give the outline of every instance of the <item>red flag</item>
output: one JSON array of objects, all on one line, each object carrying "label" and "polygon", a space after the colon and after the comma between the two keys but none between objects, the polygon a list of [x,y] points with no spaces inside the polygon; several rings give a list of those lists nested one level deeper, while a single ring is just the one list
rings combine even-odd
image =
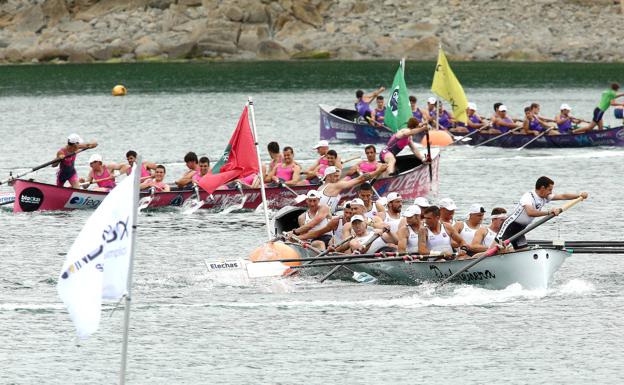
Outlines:
[{"label": "red flag", "polygon": [[258,167],[257,158],[255,152],[255,144],[249,123],[247,105],[245,107],[235,130],[226,148],[222,157],[212,169],[212,173],[202,177],[198,183],[200,187],[209,193],[213,193],[218,187],[240,177],[258,172]]}]

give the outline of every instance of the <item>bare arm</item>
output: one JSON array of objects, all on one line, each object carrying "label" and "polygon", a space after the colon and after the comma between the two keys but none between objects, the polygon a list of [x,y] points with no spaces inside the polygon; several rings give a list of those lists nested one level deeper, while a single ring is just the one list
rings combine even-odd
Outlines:
[{"label": "bare arm", "polygon": [[292,178],[291,180],[286,182],[286,184],[290,186],[295,185],[299,182],[300,176],[301,167],[299,165],[295,164],[294,168],[293,166],[293,171]]},{"label": "bare arm", "polygon": [[339,222],[339,217],[335,217],[327,223],[327,225],[320,229],[311,231],[307,231],[307,232],[299,236],[299,238],[303,240],[308,239],[313,239],[318,237],[330,231],[334,231],[337,227]]},{"label": "bare arm", "polygon": [[398,252],[403,253],[407,251],[407,244],[409,233],[407,227],[408,226],[404,226],[399,229],[397,233],[398,243]]},{"label": "bare arm", "polygon": [[568,200],[575,199],[581,197],[585,199],[588,197],[588,193],[584,192],[580,192],[582,193],[574,194],[576,193],[571,193],[557,194],[553,196],[552,200]]},{"label": "bare arm", "polygon": [[483,252],[487,250],[489,245],[485,246],[482,244],[488,232],[487,228],[482,227],[476,232],[470,247],[471,251],[475,252],[475,253],[479,252]]},{"label": "bare arm", "polygon": [[317,225],[325,218],[329,217],[329,207],[323,204],[318,207],[319,208],[315,217],[306,224],[301,225],[301,226],[293,231],[294,235],[304,234]]},{"label": "bare arm", "polygon": [[467,247],[468,246],[465,242],[464,240],[455,229],[454,227],[449,224],[445,223],[442,225],[444,225],[446,230],[449,234],[451,238],[451,246],[455,248],[463,246]]},{"label": "bare arm", "polygon": [[180,179],[175,182],[178,187],[181,188],[187,185],[192,182],[192,179],[193,175],[197,172],[194,170],[188,170]]},{"label": "bare arm", "polygon": [[418,234],[418,253],[424,255],[431,253],[427,246],[428,235],[427,234],[427,229],[421,226],[419,229]]}]

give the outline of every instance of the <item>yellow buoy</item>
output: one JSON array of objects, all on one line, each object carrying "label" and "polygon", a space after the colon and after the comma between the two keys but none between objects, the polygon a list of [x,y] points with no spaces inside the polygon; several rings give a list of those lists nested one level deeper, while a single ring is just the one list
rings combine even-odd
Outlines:
[{"label": "yellow buoy", "polygon": [[125,86],[121,85],[117,85],[113,87],[112,91],[112,95],[115,96],[124,96],[127,94],[127,90]]},{"label": "yellow buoy", "polygon": [[[292,248],[282,242],[269,242],[257,248],[251,252],[248,258],[251,262],[283,259],[296,259],[300,258],[299,254]],[[291,266],[300,265],[300,262],[290,262],[284,264]]]},{"label": "yellow buoy", "polygon": [[[430,145],[435,146],[446,146],[452,143],[453,141],[452,137],[445,131],[439,130],[429,130]],[[421,141],[422,146],[425,147],[427,146],[427,138],[425,134]]]}]

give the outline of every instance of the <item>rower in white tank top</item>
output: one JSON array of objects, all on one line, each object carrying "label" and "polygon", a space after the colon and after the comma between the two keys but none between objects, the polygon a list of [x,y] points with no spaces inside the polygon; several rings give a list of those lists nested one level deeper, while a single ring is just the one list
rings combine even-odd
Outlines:
[{"label": "rower in white tank top", "polygon": [[397,218],[392,218],[390,215],[389,211],[386,211],[385,216],[383,222],[389,224],[390,226],[390,231],[395,234],[396,234],[399,228],[400,221],[401,219],[401,215],[399,214]]},{"label": "rower in white tank top", "polygon": [[373,202],[371,210],[365,212],[365,217],[368,218],[372,218],[378,214],[378,211],[375,203]]},{"label": "rower in white tank top", "polygon": [[327,184],[325,184],[318,189],[318,192],[321,194],[320,203],[327,205],[330,209],[330,213],[334,213],[336,209],[341,198],[341,193],[336,196],[329,196],[324,193],[324,191],[327,186]]},{"label": "rower in white tank top", "polygon": [[411,226],[407,226],[409,234],[407,242],[407,249],[406,247],[407,252],[412,253],[417,253],[418,251],[418,233],[413,230]]},{"label": "rower in white tank top", "polygon": [[482,240],[482,245],[489,247],[495,239],[497,234],[498,233],[493,231],[489,228],[488,227],[488,232],[483,241]]},{"label": "rower in white tank top", "polygon": [[470,245],[472,242],[476,233],[479,228],[478,226],[476,229],[469,227],[467,222],[463,222],[463,224],[461,232],[459,233],[466,243],[466,244]]},{"label": "rower in white tank top", "polygon": [[440,231],[438,234],[434,234],[429,227],[427,230],[428,234],[427,241],[427,247],[430,251],[443,252],[448,252],[452,253],[453,249],[451,243],[451,239],[446,230],[444,224],[440,221]]},{"label": "rower in white tank top", "polygon": [[[322,228],[326,226],[328,222],[328,218],[323,218],[318,224],[308,231],[314,231]],[[304,224],[308,224],[310,222],[314,219],[314,217],[310,217],[308,209],[305,213],[305,215]],[[321,235],[332,235],[332,231],[329,231]]]},{"label": "rower in white tank top", "polygon": [[341,215],[338,220],[338,224],[335,230],[334,231],[334,244],[336,245],[340,244],[343,240],[343,230],[345,222],[344,217]]}]

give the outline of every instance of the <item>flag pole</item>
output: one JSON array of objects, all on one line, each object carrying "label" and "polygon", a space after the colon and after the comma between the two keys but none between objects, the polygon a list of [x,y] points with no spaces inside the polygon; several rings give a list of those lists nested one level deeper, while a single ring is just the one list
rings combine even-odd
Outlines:
[{"label": "flag pole", "polygon": [[252,97],[248,96],[248,102],[251,119],[252,132],[253,134],[258,162],[258,166],[260,181],[260,185],[264,214],[265,218],[265,222],[268,238],[270,241],[273,237],[270,226],[265,188],[263,176],[261,160],[257,135],[255,119],[254,106],[253,102]]},{"label": "flag pole", "polygon": [[139,170],[142,164],[142,157],[140,154],[135,161],[132,175],[134,178],[132,213],[131,246],[126,287],[127,287],[127,292],[125,296],[124,322],[123,331],[123,336],[119,385],[125,385],[125,378],[127,358],[128,337],[129,331],[130,308],[132,297],[131,293],[133,276],[133,264],[135,252],[137,224],[137,218],[139,195],[140,176],[141,174]]}]

